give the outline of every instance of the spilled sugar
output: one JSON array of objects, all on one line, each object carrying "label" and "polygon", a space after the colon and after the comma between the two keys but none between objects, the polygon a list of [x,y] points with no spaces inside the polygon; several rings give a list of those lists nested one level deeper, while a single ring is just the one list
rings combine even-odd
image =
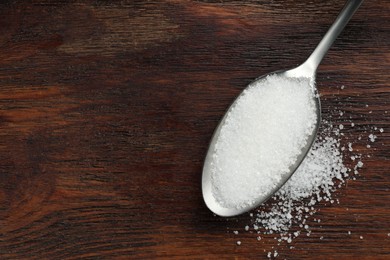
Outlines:
[{"label": "spilled sugar", "polygon": [[[276,243],[271,250],[263,250],[270,259],[280,256],[277,250],[281,244],[285,244],[291,249],[295,248],[292,244],[295,238],[302,235],[311,236],[311,225],[321,225],[321,219],[315,217],[318,210],[317,203],[328,204],[339,203],[338,199],[333,198],[333,192],[349,179],[355,180],[360,170],[364,166],[363,157],[356,148],[361,147],[365,140],[368,149],[385,130],[374,126],[368,128],[361,125],[356,125],[350,120],[341,124],[334,125],[330,122],[323,120],[320,133],[307,157],[293,176],[271,200],[251,214],[250,224],[244,226],[244,231],[256,234],[255,238],[259,241],[272,235]],[[359,145],[349,138],[343,140],[344,146],[340,140],[346,137],[344,131],[350,131],[357,128],[366,130],[357,136],[357,141]],[[345,116],[345,112],[334,108],[338,117]],[[218,176],[220,169],[215,169],[214,177]],[[229,141],[221,139],[219,148],[224,147],[221,143]],[[229,203],[229,198],[222,198],[218,198]],[[239,233],[236,229],[233,233],[239,238]],[[344,164],[344,160],[349,160],[348,167]],[[242,240],[238,240],[236,245],[242,245]],[[236,158],[241,158],[239,153],[235,153]],[[214,196],[221,196],[215,190]],[[352,236],[352,232],[348,230],[347,235]],[[320,236],[319,240],[325,240],[324,236]],[[226,132],[232,136],[235,132]],[[219,184],[214,178],[214,184]],[[364,239],[359,234],[357,238]],[[214,156],[219,155],[218,150]],[[369,154],[363,156],[370,158]],[[238,205],[243,202],[238,200]],[[218,168],[219,164],[213,165]],[[249,140],[249,144],[254,140]],[[235,131],[240,130],[236,127]]]},{"label": "spilled sugar", "polygon": [[[310,235],[309,227],[305,219],[314,214],[315,210],[313,206],[322,201],[333,203],[336,201],[332,199],[332,192],[343,183],[348,176],[349,169],[344,165],[342,155],[340,152],[340,143],[337,137],[340,134],[338,129],[333,130],[329,128],[322,132],[327,134],[318,137],[313,146],[301,165],[288,182],[274,195],[273,200],[278,202],[272,205],[271,209],[260,208],[258,212],[254,217],[255,226],[261,226],[265,229],[263,233],[278,233],[281,235],[280,239],[285,240],[290,243],[293,237],[297,236],[301,233],[288,233],[290,227],[295,224],[307,231]],[[358,159],[361,155],[355,155]],[[357,166],[360,167],[359,161]]]},{"label": "spilled sugar", "polygon": [[211,164],[212,186],[213,195],[221,206],[232,208],[240,208],[253,205],[257,198],[267,196],[276,186],[284,175],[289,173],[290,168],[296,161],[314,128],[317,120],[316,108],[313,91],[308,78],[288,78],[276,75],[272,75],[250,85],[237,100],[227,115],[216,142]]},{"label": "spilled sugar", "polygon": [[[250,213],[250,227],[245,226],[245,231],[255,233],[255,237],[258,241],[262,241],[262,236],[273,234],[277,244],[272,247],[266,254],[269,258],[274,258],[278,256],[277,249],[279,245],[286,244],[291,249],[295,248],[291,244],[295,238],[305,233],[307,237],[312,233],[309,221],[313,225],[322,221],[314,216],[318,209],[316,206],[319,202],[328,204],[339,203],[338,199],[332,197],[335,190],[341,187],[346,180],[351,179],[355,179],[364,164],[362,160],[363,155],[357,152],[352,142],[348,142],[346,146],[341,145],[340,139],[344,137],[344,127],[336,126],[329,122],[324,120],[322,123],[322,128],[312,148],[301,165],[292,177],[270,201],[258,209],[254,213]],[[378,128],[374,126],[368,129],[364,128],[367,132],[363,135],[359,135],[358,140],[365,140],[370,143],[375,142],[379,135],[384,132],[383,128]],[[352,165],[348,168],[344,163],[344,158],[350,158]],[[351,129],[356,125],[350,121]],[[318,239],[323,240],[325,236],[322,236]],[[363,235],[357,237],[363,240]],[[351,235],[351,231],[348,231],[348,235]],[[275,257],[273,253],[277,253]]]}]

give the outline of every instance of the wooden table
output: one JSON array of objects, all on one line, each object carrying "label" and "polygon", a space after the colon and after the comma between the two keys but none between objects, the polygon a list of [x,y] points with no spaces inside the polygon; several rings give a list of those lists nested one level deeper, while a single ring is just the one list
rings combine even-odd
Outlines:
[{"label": "wooden table", "polygon": [[[7,0],[0,5],[0,259],[106,259],[119,258],[150,259],[158,257],[168,259],[264,259],[275,244],[272,234],[256,241],[256,235],[242,231],[250,221],[248,214],[228,220],[214,216],[203,203],[200,184],[203,160],[213,131],[227,107],[247,84],[256,77],[275,70],[292,67],[302,62],[311,52],[343,6],[344,1],[252,1],[152,1],[68,1],[53,0],[25,1]],[[353,140],[355,149],[363,155],[364,166],[358,179],[349,181],[334,194],[341,203],[333,205],[319,204],[314,217],[321,219],[321,223],[311,222],[312,236],[301,235],[289,245],[282,244],[278,249],[280,259],[390,259],[390,124],[389,52],[390,30],[389,1],[365,1],[324,60],[318,72],[318,87],[322,95],[323,117],[337,124],[346,124],[342,145]],[[384,129],[370,149],[365,146],[373,127]],[[351,167],[352,163],[346,154],[345,163]],[[239,235],[234,235],[231,230],[240,230]],[[355,128],[349,127],[351,119],[355,124]]]}]

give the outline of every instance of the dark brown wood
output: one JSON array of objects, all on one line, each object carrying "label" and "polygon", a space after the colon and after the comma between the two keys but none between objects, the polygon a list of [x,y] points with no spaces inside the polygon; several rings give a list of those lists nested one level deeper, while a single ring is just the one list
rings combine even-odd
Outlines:
[{"label": "dark brown wood", "polygon": [[[292,67],[302,62],[311,52],[343,6],[343,1],[249,1],[62,1],[58,0],[26,1],[11,0],[0,3],[0,259],[39,259],[118,258],[215,259],[219,258],[262,259],[275,243],[273,236],[266,236],[259,242],[254,234],[242,232],[237,237],[229,231],[243,229],[250,221],[248,214],[228,220],[213,216],[203,204],[200,184],[203,160],[213,131],[225,110],[243,88],[256,77],[275,70]],[[323,98],[323,117],[337,124],[354,120],[356,127],[346,127],[343,145],[352,140],[365,158],[361,176],[337,191],[338,205],[319,204],[315,217],[322,219],[321,223],[310,222],[313,232],[310,237],[302,236],[293,241],[294,250],[282,245],[278,250],[281,259],[390,259],[390,127],[389,48],[390,36],[389,1],[365,1],[324,60],[318,74],[318,85]],[[384,129],[370,150],[366,148],[369,126]],[[346,112],[341,117],[336,114],[338,109]],[[239,238],[241,246],[234,244]]]}]

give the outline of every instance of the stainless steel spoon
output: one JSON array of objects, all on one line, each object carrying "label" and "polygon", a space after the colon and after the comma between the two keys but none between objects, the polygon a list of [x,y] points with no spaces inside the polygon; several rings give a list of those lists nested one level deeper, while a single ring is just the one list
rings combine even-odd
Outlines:
[{"label": "stainless steel spoon", "polygon": [[[316,108],[317,112],[317,125],[309,137],[305,146],[293,165],[291,165],[289,174],[284,175],[280,182],[277,186],[265,195],[258,198],[253,205],[242,208],[226,208],[222,206],[217,202],[212,193],[211,167],[212,155],[215,150],[215,144],[220,132],[221,128],[224,124],[227,113],[225,115],[214,132],[203,167],[202,186],[203,197],[206,204],[211,211],[220,216],[228,217],[238,215],[257,207],[268,199],[283,186],[299,166],[312,146],[316,136],[320,122],[321,110],[319,96],[315,95]],[[337,37],[341,32],[355,12],[363,2],[363,0],[349,0],[344,7],[337,18],[311,55],[304,63],[297,67],[289,70],[279,71],[268,74],[278,74],[287,77],[292,77],[301,78],[301,77],[310,78],[311,86],[316,92],[315,81],[315,77],[317,68],[325,55]],[[266,77],[267,74],[256,79],[254,82]],[[231,105],[228,111],[232,109]]]}]

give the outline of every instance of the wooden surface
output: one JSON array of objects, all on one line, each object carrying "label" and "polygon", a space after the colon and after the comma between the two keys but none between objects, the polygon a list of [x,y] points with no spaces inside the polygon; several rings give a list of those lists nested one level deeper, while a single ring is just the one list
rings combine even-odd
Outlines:
[{"label": "wooden surface", "polygon": [[[119,258],[150,259],[155,258],[176,259],[263,259],[276,243],[272,236],[266,236],[259,242],[254,234],[242,232],[251,219],[247,214],[228,220],[213,216],[203,203],[200,183],[203,160],[213,131],[228,106],[245,86],[256,77],[275,70],[292,67],[300,63],[309,55],[343,6],[343,1],[251,1],[131,1],[20,1],[8,0],[0,3],[0,259],[106,259]],[[310,220],[313,232],[310,237],[303,235],[293,241],[294,250],[283,244],[278,250],[281,259],[390,259],[390,127],[389,123],[390,97],[389,79],[390,63],[390,3],[383,1],[365,1],[325,58],[318,72],[318,86],[322,95],[323,117],[337,124],[346,123],[342,144],[353,141],[355,147],[364,157],[364,166],[357,180],[350,181],[334,194],[340,201],[339,205],[318,204],[315,217],[322,219],[320,224]],[[373,126],[384,129],[370,149],[365,148]],[[348,127],[350,119],[357,125],[353,128]],[[339,109],[345,112],[343,116],[337,116]],[[350,166],[352,161],[345,157],[346,164]],[[231,230],[240,230],[238,237]],[[237,240],[243,241],[241,246],[236,245]]]}]

